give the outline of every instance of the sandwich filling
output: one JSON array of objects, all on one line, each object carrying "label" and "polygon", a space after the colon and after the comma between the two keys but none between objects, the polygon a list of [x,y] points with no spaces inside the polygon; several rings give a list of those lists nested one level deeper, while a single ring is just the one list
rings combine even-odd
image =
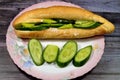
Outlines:
[{"label": "sandwich filling", "polygon": [[40,19],[40,21],[38,22],[33,22],[25,23],[27,22],[23,23],[17,24],[15,28],[16,28],[16,30],[31,31],[38,31],[47,29],[51,28],[66,29],[74,28],[81,29],[92,29],[97,27],[101,25],[102,25],[102,23],[91,20],[74,20],[60,19],[54,18],[52,19]]}]

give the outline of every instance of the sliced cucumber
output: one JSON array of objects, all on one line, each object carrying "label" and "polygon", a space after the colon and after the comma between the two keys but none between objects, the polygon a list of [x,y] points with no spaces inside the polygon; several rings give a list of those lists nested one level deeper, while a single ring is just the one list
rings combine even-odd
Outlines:
[{"label": "sliced cucumber", "polygon": [[59,51],[59,48],[55,45],[47,45],[47,46],[44,51],[43,53],[43,57],[46,62],[51,63],[55,61],[56,61],[57,56]]},{"label": "sliced cucumber", "polygon": [[60,27],[58,28],[61,29],[66,29],[73,28],[72,24],[66,24]]},{"label": "sliced cucumber", "polygon": [[73,62],[74,66],[78,67],[84,65],[88,60],[91,54],[92,50],[92,46],[90,46],[92,45],[88,46],[79,50],[75,56],[73,60]]},{"label": "sliced cucumber", "polygon": [[42,23],[42,24],[37,25],[31,28],[31,30],[35,31],[36,30],[44,30],[49,28],[52,27],[56,28],[62,26],[64,24],[46,24]]},{"label": "sliced cucumber", "polygon": [[54,24],[47,24],[43,23],[35,26],[42,27],[49,27],[47,28],[52,27],[59,27],[63,25],[65,25],[60,23]]},{"label": "sliced cucumber", "polygon": [[43,21],[41,22],[50,24],[53,23],[58,23],[54,20],[50,19],[43,19]]},{"label": "sliced cucumber", "polygon": [[48,27],[42,26],[37,25],[39,26],[34,26],[34,28],[29,29],[32,31],[38,31],[48,29]]},{"label": "sliced cucumber", "polygon": [[68,24],[70,24],[71,22],[71,24],[75,22],[75,20],[70,20],[57,18],[52,19],[58,22],[56,23]]},{"label": "sliced cucumber", "polygon": [[34,63],[38,66],[43,64],[44,62],[42,55],[42,47],[41,43],[37,40],[35,39],[31,39],[28,44],[28,49],[31,57]]},{"label": "sliced cucumber", "polygon": [[77,20],[74,25],[75,28],[81,28],[88,29],[97,27],[101,25],[101,23],[99,22],[97,22],[89,20]]},{"label": "sliced cucumber", "polygon": [[64,24],[39,24],[41,25],[37,25],[33,28],[32,29],[33,31],[38,30],[44,30],[50,28],[50,27],[55,28],[62,26]]},{"label": "sliced cucumber", "polygon": [[34,28],[35,24],[29,23],[21,23],[17,25],[16,29],[19,30],[32,30],[30,29]]},{"label": "sliced cucumber", "polygon": [[77,43],[74,41],[68,41],[63,47],[61,51],[58,56],[57,62],[58,66],[63,67],[67,66],[71,61],[75,55],[77,50]]},{"label": "sliced cucumber", "polygon": [[52,27],[56,28],[64,25],[64,24],[59,23],[53,24],[43,24],[45,23],[37,25],[39,27],[49,27],[47,28]]},{"label": "sliced cucumber", "polygon": [[56,24],[50,24],[49,28],[50,27],[52,27],[57,28],[64,25],[65,24],[58,23]]},{"label": "sliced cucumber", "polygon": [[22,30],[33,31],[44,30],[50,28],[48,27],[53,27],[55,28],[65,25],[60,23],[58,24],[47,24],[43,23],[35,25],[35,24],[28,23],[24,23],[24,25],[22,22],[20,26],[20,23],[18,27],[15,28],[18,30]]},{"label": "sliced cucumber", "polygon": [[22,26],[26,28],[30,28],[34,27],[34,24],[30,23],[21,23]]}]

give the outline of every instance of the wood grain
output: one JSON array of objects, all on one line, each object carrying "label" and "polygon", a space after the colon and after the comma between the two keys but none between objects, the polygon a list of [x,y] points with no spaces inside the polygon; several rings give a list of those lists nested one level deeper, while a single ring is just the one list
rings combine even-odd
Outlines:
[{"label": "wood grain", "polygon": [[[103,75],[105,74],[101,75],[103,74],[100,74],[96,75],[91,75],[85,76],[87,77],[81,80],[89,80],[87,79],[92,80],[119,80],[120,78],[120,76],[118,75]],[[91,78],[91,76],[92,76],[92,77]],[[80,80],[80,79],[79,78],[79,80]]]},{"label": "wood grain", "polygon": [[[105,47],[105,51],[103,56],[101,60],[95,68],[91,71],[85,75],[81,77],[74,79],[72,80],[120,80],[120,59],[120,0],[57,0],[60,1],[64,1],[76,4],[81,6],[82,7],[92,11],[106,18],[114,24],[115,24],[116,28],[114,32],[115,33],[105,35],[105,43],[106,43]],[[15,65],[10,57],[8,52],[6,48],[6,35],[7,29],[10,23],[15,16],[22,10],[27,7],[39,2],[48,1],[49,0],[45,0],[0,0],[0,80],[37,80],[37,79],[33,77],[28,75],[22,71]],[[53,1],[55,0],[50,0],[49,1]]]}]

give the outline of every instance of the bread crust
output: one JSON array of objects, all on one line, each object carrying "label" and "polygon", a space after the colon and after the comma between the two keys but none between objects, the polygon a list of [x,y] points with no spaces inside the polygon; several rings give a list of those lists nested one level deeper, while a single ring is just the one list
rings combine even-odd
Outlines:
[{"label": "bread crust", "polygon": [[[56,39],[60,38],[62,39],[71,38],[69,39],[76,38],[84,38],[91,37],[97,35],[101,35],[113,32],[115,28],[113,24],[104,18],[89,11],[82,8],[71,7],[65,6],[51,6],[53,7],[43,8],[39,8],[35,9],[25,12],[19,16],[13,21],[13,25],[15,32],[18,37],[25,38],[35,38],[48,39],[48,38],[50,39],[55,38],[53,39],[58,38]],[[15,28],[17,24],[24,22],[38,22],[40,18],[41,19],[45,19],[43,18],[61,18],[71,20],[92,20],[103,23],[103,24],[97,27],[98,28],[90,29],[77,29],[73,28],[69,29],[64,29],[50,28],[45,30],[37,31],[26,31],[16,30]]]}]

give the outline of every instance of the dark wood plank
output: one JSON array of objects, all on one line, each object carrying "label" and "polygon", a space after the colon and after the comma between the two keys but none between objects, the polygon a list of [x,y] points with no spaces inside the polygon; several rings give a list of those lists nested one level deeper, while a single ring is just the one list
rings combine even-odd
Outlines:
[{"label": "dark wood plank", "polygon": [[[6,43],[6,36],[5,35],[1,36],[0,34],[0,43],[2,44],[3,42],[3,44]],[[1,45],[1,46],[2,46],[3,45]]]},{"label": "dark wood plank", "polygon": [[103,74],[93,75],[89,74],[91,75],[87,75],[86,78],[80,79],[79,77],[79,80],[119,80],[120,78],[120,76],[118,75],[103,75],[105,74],[101,75]]},{"label": "dark wood plank", "polygon": [[[9,9],[11,10],[5,9],[0,9],[0,26],[8,27],[8,26],[12,20],[15,16],[16,15],[18,14],[18,11],[14,10]],[[7,14],[6,15],[6,13],[7,13]]]},{"label": "dark wood plank", "polygon": [[[117,56],[117,55],[120,55],[119,51],[120,52],[120,47],[116,47],[116,48],[115,47],[114,48],[109,46],[111,46],[111,43],[109,43],[109,44],[108,43],[105,45],[106,46],[104,50],[104,55],[113,55],[113,56],[116,55]],[[120,46],[118,45],[119,43],[115,43],[114,46],[115,46],[115,44],[117,44],[117,46]],[[114,42],[113,42],[114,43]],[[108,45],[107,45],[108,44]]]},{"label": "dark wood plank", "polygon": [[5,37],[7,32],[7,31],[9,23],[6,25],[2,25],[0,29],[0,36],[4,35]]},{"label": "dark wood plank", "polygon": [[[98,64],[92,71],[85,75],[85,76],[74,79],[72,80],[119,80],[120,78],[120,63],[119,65],[120,57],[120,26],[119,28],[120,24],[120,1],[118,0],[57,0],[60,1],[64,1],[73,3],[81,6],[82,7],[94,12],[104,17],[110,21],[114,24],[115,24],[116,28],[114,32],[115,33],[105,35],[105,41],[106,45],[105,46],[105,50],[104,54],[102,58]],[[8,52],[6,48],[6,35],[7,29],[9,25],[12,20],[19,12],[25,8],[30,6],[36,3],[46,1],[48,0],[0,0],[0,55],[1,53],[0,58],[1,56],[0,61],[0,80],[36,80],[36,78],[34,78],[26,74],[22,71],[17,68],[14,64],[11,58],[10,57]]]},{"label": "dark wood plank", "polygon": [[18,70],[18,72],[14,71],[9,71],[11,72],[2,72],[2,74],[0,74],[0,80],[33,80],[29,78],[22,73],[21,74]]},{"label": "dark wood plank", "polygon": [[6,3],[16,1],[14,0],[0,0],[0,3]]},{"label": "dark wood plank", "polygon": [[11,8],[15,7],[13,8],[20,9],[21,8],[22,9],[32,5],[33,4],[37,3],[36,2],[36,0],[32,1],[34,0],[15,0],[15,1],[7,3],[0,3],[0,7],[3,8],[7,8],[7,7]]},{"label": "dark wood plank", "polygon": [[93,69],[92,73],[97,74],[120,74],[120,64],[119,63],[120,59],[120,55],[115,55],[117,56],[113,55],[103,55],[102,59],[101,60],[98,64],[95,69]]},{"label": "dark wood plank", "polygon": [[[120,8],[119,7],[120,1],[118,0],[104,0],[100,1],[102,0],[97,1],[93,0],[90,1],[86,0],[57,0],[59,1],[63,1],[70,2],[75,4],[80,5],[83,7],[92,11],[99,12],[119,12],[120,14]],[[14,2],[8,3],[0,3],[0,7],[3,8],[7,7],[12,8],[13,6],[18,9],[22,8],[22,9],[27,7],[31,5],[39,2],[47,1],[49,0],[33,0],[35,1],[29,0],[15,0]]]},{"label": "dark wood plank", "polygon": [[82,7],[92,11],[99,12],[120,12],[120,6],[119,8],[120,1],[118,0],[89,0],[91,1],[87,0],[69,0],[67,1],[81,6],[82,6]]}]

